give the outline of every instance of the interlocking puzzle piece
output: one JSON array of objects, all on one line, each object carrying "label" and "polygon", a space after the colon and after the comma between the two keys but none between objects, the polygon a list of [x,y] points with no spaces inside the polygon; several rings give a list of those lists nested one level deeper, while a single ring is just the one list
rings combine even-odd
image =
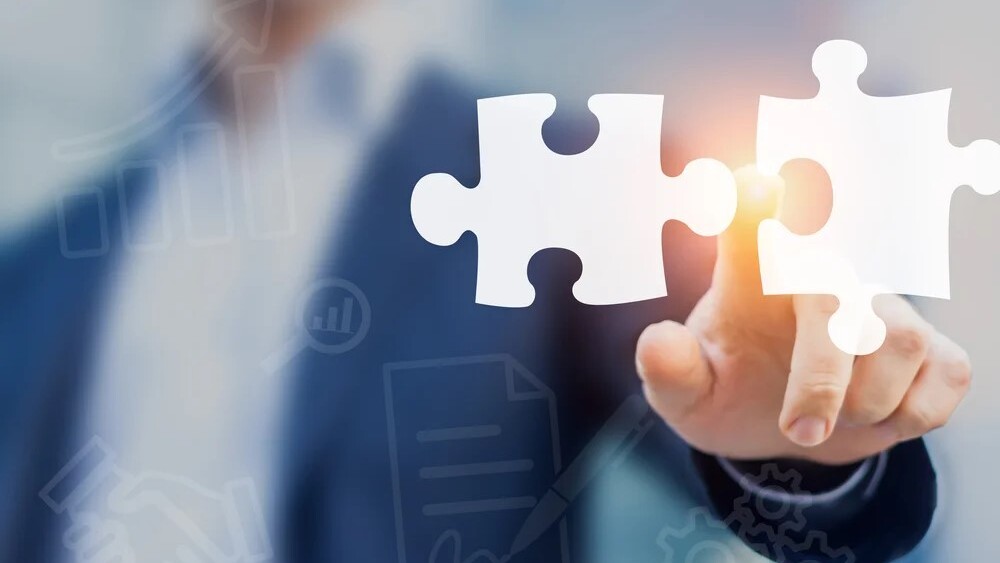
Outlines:
[{"label": "interlocking puzzle piece", "polygon": [[813,70],[821,85],[813,99],[785,99],[762,96],[760,100],[757,139],[757,166],[764,174],[777,174],[783,164],[798,157],[814,160],[826,169],[833,188],[833,204],[828,222],[818,232],[804,236],[793,234],[775,220],[762,221],[759,230],[759,251],[763,289],[766,294],[829,294],[839,297],[840,306],[829,322],[832,341],[843,351],[858,355],[874,352],[883,343],[886,327],[872,310],[872,298],[878,294],[890,293],[949,298],[948,224],[951,195],[956,188],[967,184],[983,195],[1000,190],[1000,145],[982,139],[959,149],[948,140],[950,89],[897,97],[873,97],[861,92],[856,81],[867,65],[867,55],[861,45],[838,39],[821,44],[813,56]]},{"label": "interlocking puzzle piece", "polygon": [[576,252],[583,264],[583,273],[572,289],[575,297],[583,303],[599,305],[633,302],[667,295],[663,266],[661,235],[664,223],[672,218],[684,222],[699,235],[717,234],[731,223],[736,207],[735,181],[726,165],[705,158],[690,162],[680,176],[670,178],[662,173],[660,152],[662,96],[607,94],[591,96],[588,106],[600,121],[600,134],[591,149],[573,156],[554,153],[544,143],[540,129],[556,108],[556,99],[548,94],[527,94],[478,100],[481,183],[469,190],[448,174],[428,174],[416,184],[411,201],[411,214],[417,230],[427,241],[440,246],[453,245],[466,230],[474,231],[478,240],[477,303],[505,307],[522,307],[532,304],[535,292],[527,277],[527,263],[536,252],[549,248],[563,248]]}]

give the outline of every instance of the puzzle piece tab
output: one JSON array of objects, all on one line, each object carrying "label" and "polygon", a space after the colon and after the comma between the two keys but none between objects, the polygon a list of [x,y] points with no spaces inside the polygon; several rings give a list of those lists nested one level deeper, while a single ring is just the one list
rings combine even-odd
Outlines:
[{"label": "puzzle piece tab", "polygon": [[841,305],[830,321],[829,330],[834,343],[845,352],[859,355],[873,352],[884,342],[885,325],[872,311],[873,296],[890,293],[949,298],[948,226],[951,195],[957,187],[967,184],[983,195],[1000,191],[1000,144],[982,139],[962,148],[953,146],[948,139],[949,90],[894,97],[873,97],[861,92],[856,81],[868,63],[865,49],[850,41],[838,40],[820,44],[813,57],[813,69],[821,84],[818,94],[813,99],[785,99],[762,96],[760,100],[757,137],[757,165],[764,174],[777,174],[783,164],[797,158],[813,159],[825,168],[831,180],[834,201],[828,222],[817,232],[803,237],[792,233],[776,220],[765,220],[759,227],[759,249],[763,289],[766,294],[828,294],[838,296]]},{"label": "puzzle piece tab", "polygon": [[668,292],[664,277],[661,238],[663,223],[674,218],[687,224],[697,235],[714,235],[726,228],[736,212],[736,189],[732,173],[720,162],[703,158],[690,163],[679,177],[663,175],[660,152],[662,97],[651,95],[605,94],[590,97],[589,107],[600,121],[600,134],[591,149],[577,155],[559,155],[546,147],[541,134],[542,124],[556,109],[556,98],[547,94],[528,94],[478,100],[481,183],[469,190],[447,174],[431,174],[418,181],[411,199],[411,214],[418,232],[429,242],[442,246],[454,244],[467,229],[476,233],[478,244],[477,303],[507,307],[526,307],[534,301],[534,290],[527,277],[528,262],[535,253],[546,248],[563,248],[576,252],[583,264],[583,273],[572,289],[575,297],[583,303],[599,305],[627,303],[665,296]]}]

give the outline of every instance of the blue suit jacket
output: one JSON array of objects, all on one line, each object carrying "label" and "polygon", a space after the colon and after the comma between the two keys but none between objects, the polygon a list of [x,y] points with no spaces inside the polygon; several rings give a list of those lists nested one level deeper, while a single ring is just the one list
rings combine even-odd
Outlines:
[{"label": "blue suit jacket", "polygon": [[[370,301],[374,320],[367,338],[354,350],[340,355],[301,354],[280,461],[284,483],[280,549],[289,562],[350,561],[366,562],[425,561],[442,528],[395,493],[384,373],[387,363],[500,354],[493,361],[514,358],[550,390],[557,409],[557,437],[549,436],[544,418],[505,416],[494,386],[451,388],[431,372],[428,385],[393,390],[399,420],[425,415],[429,426],[455,412],[478,412],[504,420],[503,432],[528,452],[544,455],[556,440],[563,466],[574,458],[621,401],[639,388],[633,365],[634,343],[643,326],[665,318],[683,319],[709,282],[713,243],[674,226],[664,229],[669,298],[612,307],[587,307],[572,300],[570,288],[581,267],[577,258],[564,251],[542,251],[531,263],[528,273],[538,292],[534,306],[523,309],[492,308],[474,304],[476,243],[469,233],[454,247],[443,249],[425,243],[415,231],[408,212],[411,189],[424,174],[445,170],[470,187],[478,183],[477,96],[438,72],[428,71],[417,81],[390,130],[371,153],[329,254],[316,277],[342,277],[361,287]],[[104,179],[110,253],[92,258],[68,259],[61,254],[59,231],[54,212],[0,256],[0,499],[0,562],[54,562],[65,556],[59,537],[59,520],[39,498],[37,493],[76,449],[73,440],[94,343],[95,323],[105,300],[108,277],[121,257],[121,209],[115,177]],[[886,561],[912,548],[925,533],[935,504],[934,474],[922,444],[918,441],[896,447],[876,497],[865,505],[816,515],[833,544],[849,546],[863,562]],[[693,451],[660,423],[633,453],[688,495],[677,501],[710,505],[725,516],[742,491],[722,473],[712,459]],[[527,512],[511,510],[483,518],[466,514],[466,551],[510,541]],[[91,210],[66,209],[69,240],[100,241],[101,226]],[[563,539],[555,527],[522,555],[524,561],[560,561]],[[502,495],[510,490],[489,491],[490,480],[470,478],[438,493]],[[492,458],[489,446],[458,443],[442,453],[447,459]],[[568,538],[573,561],[587,561],[573,523],[580,509],[569,511]],[[526,474],[516,488],[539,497],[552,482]],[[398,474],[416,474],[418,461],[397,454]],[[485,361],[469,376],[489,380],[490,361]],[[822,553],[788,553],[788,559],[824,560]]]}]

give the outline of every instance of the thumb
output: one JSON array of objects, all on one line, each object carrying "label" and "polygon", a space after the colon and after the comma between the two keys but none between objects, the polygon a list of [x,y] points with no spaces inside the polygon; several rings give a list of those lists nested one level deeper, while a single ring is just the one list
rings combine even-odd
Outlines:
[{"label": "thumb", "polygon": [[665,321],[648,326],[641,334],[637,343],[636,358],[637,371],[644,384],[644,390],[651,406],[669,423],[677,422],[698,405],[711,392],[713,377],[712,371],[703,354],[699,342],[689,328],[673,321]]},{"label": "thumb", "polygon": [[713,282],[725,297],[736,297],[739,303],[746,296],[759,296],[761,292],[758,253],[758,229],[760,221],[777,216],[784,191],[784,180],[778,176],[767,176],[758,171],[754,165],[746,165],[735,172],[738,194],[737,213],[729,228],[718,237],[718,256]]}]

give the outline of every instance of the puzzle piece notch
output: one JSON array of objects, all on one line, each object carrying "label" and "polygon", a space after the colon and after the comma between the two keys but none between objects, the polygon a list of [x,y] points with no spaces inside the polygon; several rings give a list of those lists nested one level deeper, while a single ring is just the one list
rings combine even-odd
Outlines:
[{"label": "puzzle piece notch", "polygon": [[858,85],[858,80],[867,67],[868,59],[866,51],[856,43],[844,40],[831,40],[820,45],[814,53],[812,61],[812,69],[820,84],[818,97],[850,95],[861,91]]},{"label": "puzzle piece notch", "polygon": [[895,293],[947,298],[949,294],[948,263],[948,225],[951,195],[960,185],[970,185],[981,194],[995,193],[1000,187],[1000,146],[991,141],[977,141],[966,147],[955,147],[948,139],[949,90],[894,97],[871,97],[858,88],[858,78],[867,65],[867,55],[858,44],[842,40],[826,42],[815,51],[812,67],[821,85],[815,98],[792,100],[762,96],[759,105],[757,151],[761,172],[775,175],[787,161],[803,158],[817,162],[828,172],[833,190],[833,204],[827,224],[811,235],[795,235],[774,219],[760,224],[759,243],[762,283],[766,294],[832,294],[842,303],[830,323],[830,336],[842,350],[859,356],[876,350],[884,340],[885,326],[872,310],[871,298],[880,293]]},{"label": "puzzle piece notch", "polygon": [[574,295],[582,303],[602,305],[632,302],[666,296],[660,233],[666,220],[680,220],[700,235],[717,234],[728,226],[736,212],[736,189],[732,173],[720,162],[707,159],[692,161],[678,177],[664,176],[660,161],[661,96],[621,94],[596,94],[587,103],[601,125],[598,138],[588,150],[575,155],[560,155],[548,149],[541,136],[542,124],[555,112],[555,98],[547,94],[528,94],[479,100],[481,182],[469,190],[447,174],[431,174],[418,181],[411,200],[411,215],[420,235],[435,245],[451,245],[468,229],[476,233],[478,244],[477,303],[518,308],[532,304],[535,290],[527,279],[527,265],[534,253],[549,248],[563,248],[578,254],[584,269],[573,289]]},{"label": "puzzle piece notch", "polygon": [[872,301],[876,295],[892,292],[883,286],[863,283],[857,276],[849,261],[834,249],[818,253],[816,246],[798,235],[791,235],[785,226],[775,220],[765,220],[760,224],[758,235],[761,279],[765,294],[778,294],[783,292],[772,291],[773,287],[786,287],[791,280],[804,284],[819,277],[824,282],[813,290],[789,293],[831,294],[838,298],[839,308],[830,318],[828,326],[831,339],[841,350],[856,355],[866,355],[878,349],[886,336],[886,325],[874,312]]},{"label": "puzzle piece notch", "polygon": [[959,177],[958,185],[970,187],[980,195],[992,195],[1000,191],[1000,144],[991,140],[979,139],[960,149],[956,149],[961,153],[957,158],[961,165],[961,170],[965,173]]}]

